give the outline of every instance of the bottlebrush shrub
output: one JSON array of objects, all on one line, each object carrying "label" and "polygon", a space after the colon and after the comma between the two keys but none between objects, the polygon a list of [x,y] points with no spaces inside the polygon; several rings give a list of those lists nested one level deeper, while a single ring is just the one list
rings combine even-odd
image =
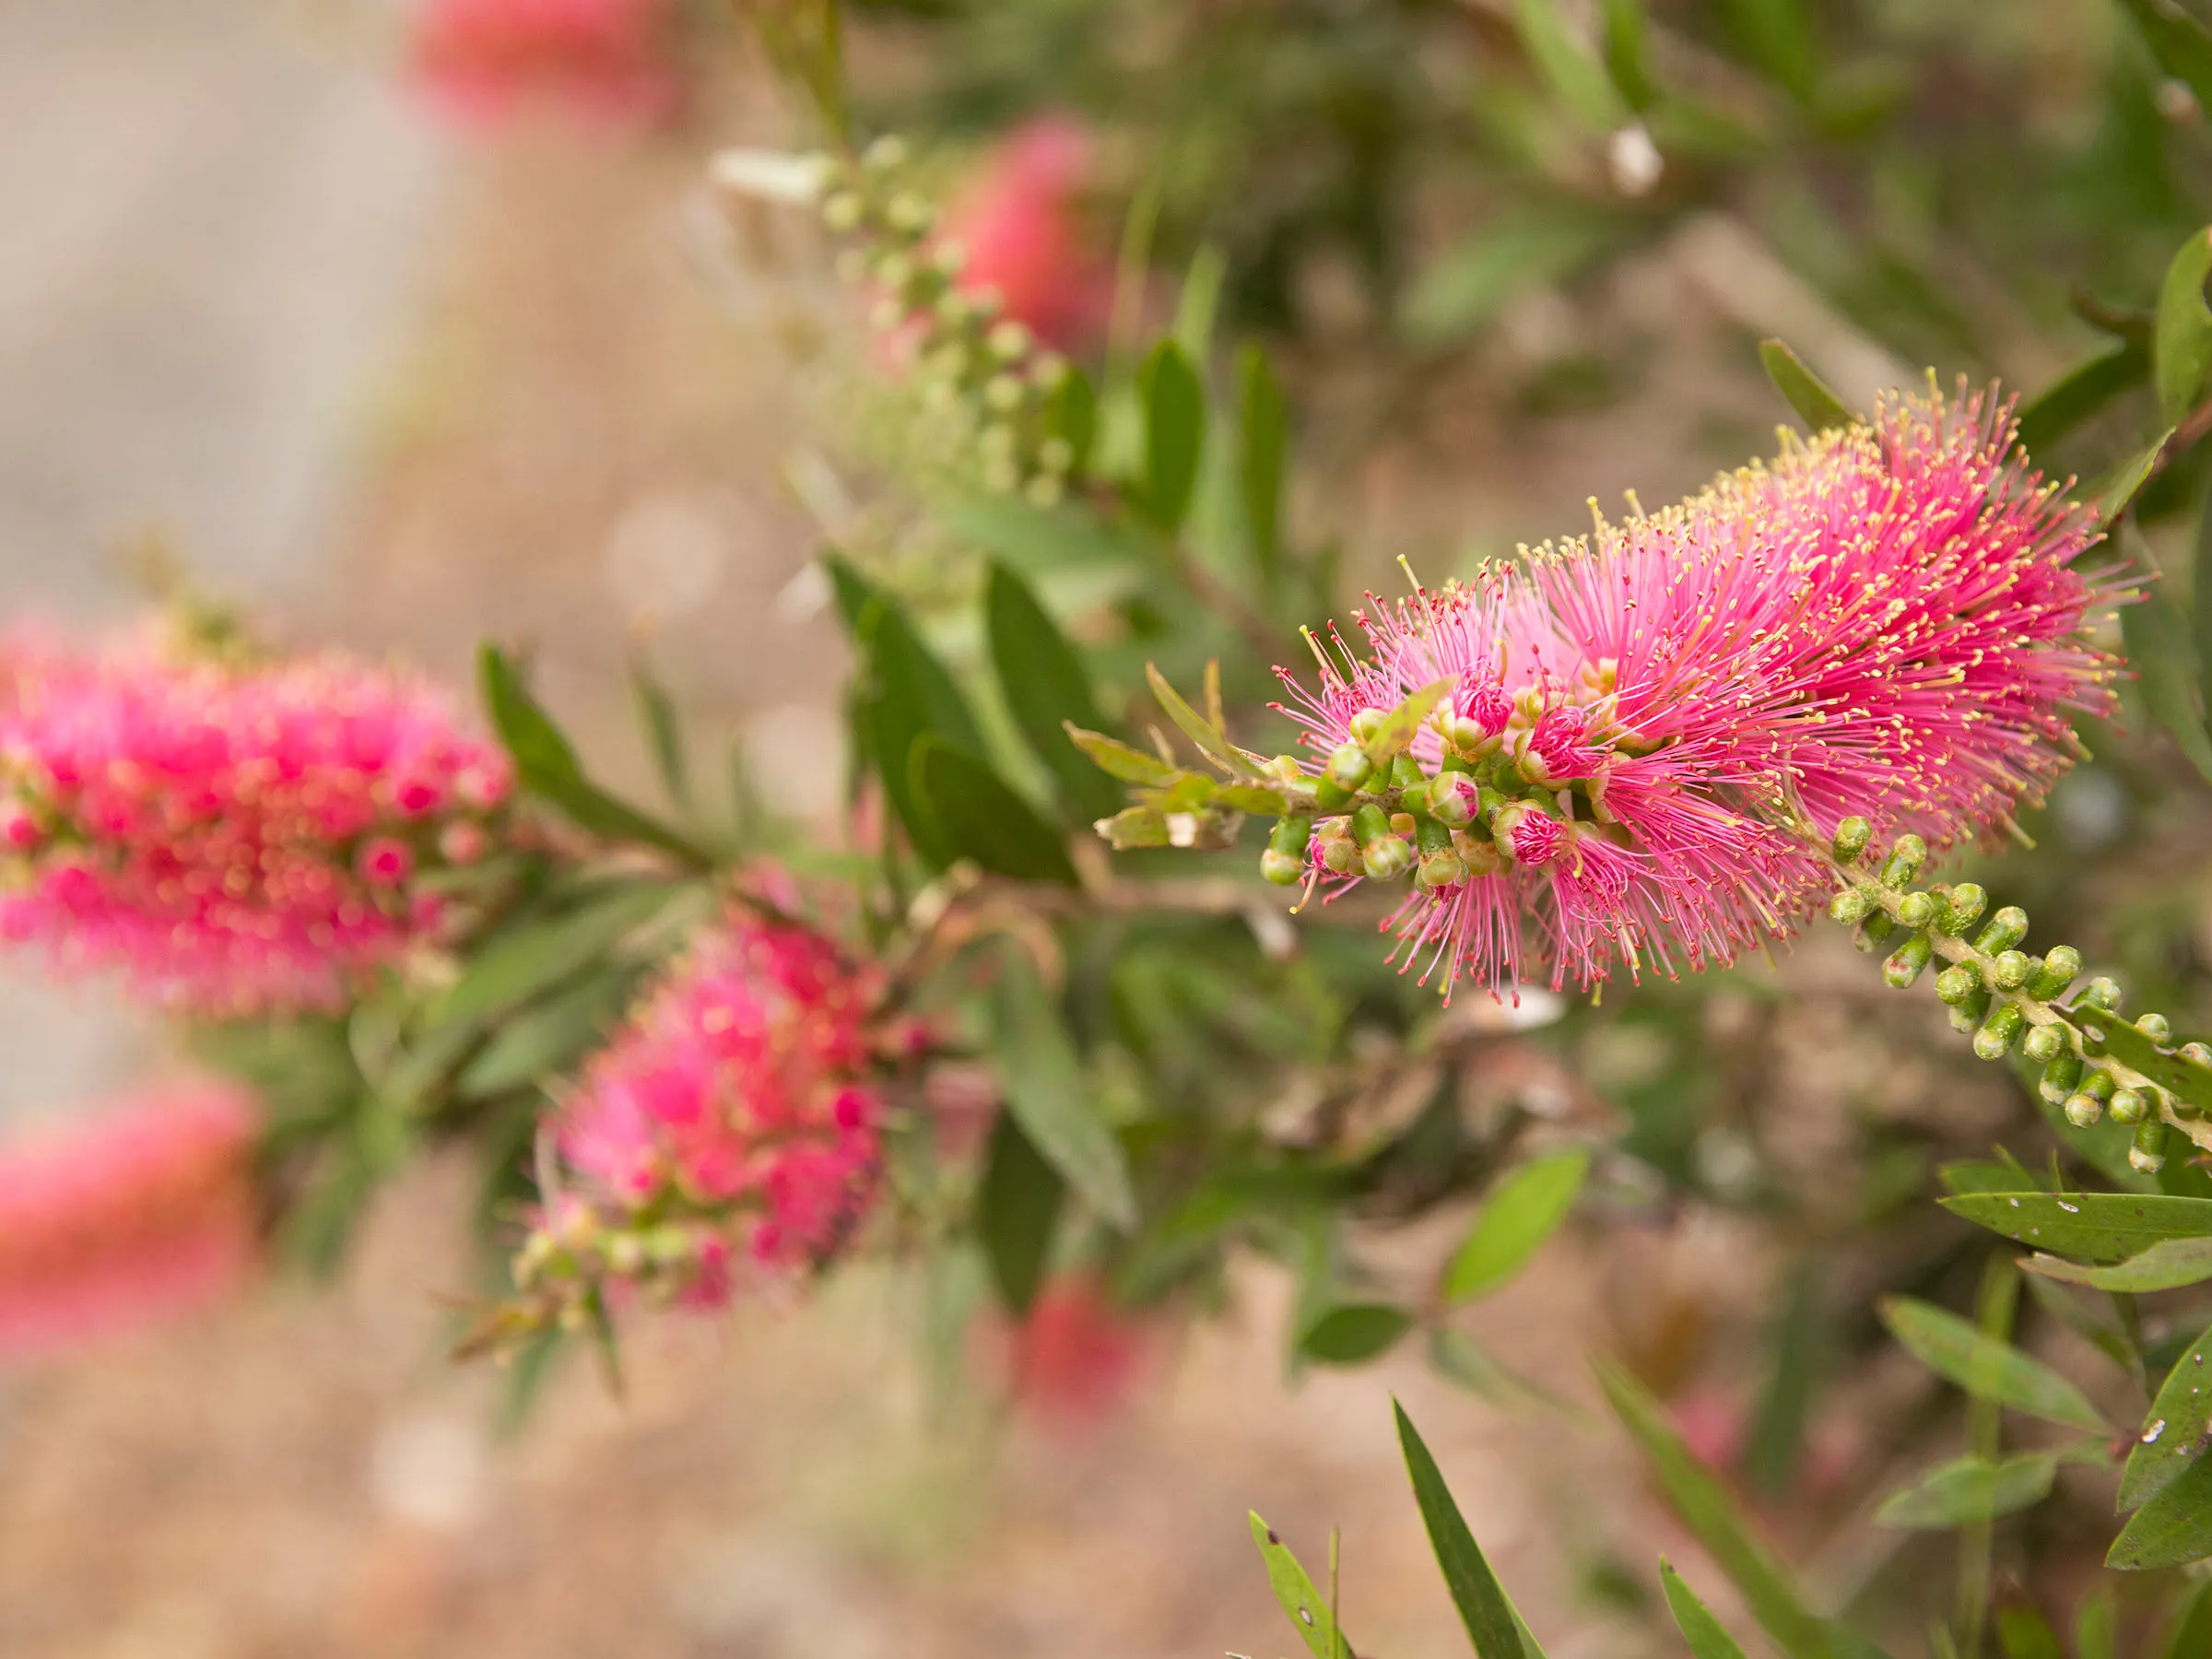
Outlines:
[{"label": "bottlebrush shrub", "polygon": [[7,848],[0,935],[41,947],[63,970],[117,970],[157,1001],[209,1014],[336,1007],[374,971],[439,934],[442,906],[422,877],[483,857],[512,785],[511,766],[498,746],[470,734],[441,693],[407,675],[331,657],[260,664],[170,653],[135,640],[85,651],[21,643],[0,654],[0,837]]},{"label": "bottlebrush shrub", "polygon": [[613,122],[648,124],[665,119],[678,103],[683,83],[676,53],[677,12],[670,0],[417,0],[411,21],[408,63],[418,86],[444,111],[465,124],[504,121],[534,106],[555,106]]}]

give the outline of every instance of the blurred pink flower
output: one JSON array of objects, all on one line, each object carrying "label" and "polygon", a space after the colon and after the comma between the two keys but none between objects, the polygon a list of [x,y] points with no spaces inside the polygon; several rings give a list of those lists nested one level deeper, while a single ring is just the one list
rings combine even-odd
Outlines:
[{"label": "blurred pink flower", "polygon": [[1414,890],[1391,921],[1408,957],[1453,980],[1516,983],[1544,963],[1552,987],[1606,980],[1618,959],[1670,972],[1727,961],[1754,940],[1783,930],[1829,884],[1818,861],[1773,825],[1793,791],[1822,833],[1860,814],[1885,838],[1912,830],[1936,846],[1990,833],[2019,802],[2034,802],[2069,761],[2069,711],[2105,712],[2114,665],[2084,639],[2085,612],[2108,594],[2071,567],[2096,537],[2092,513],[2066,505],[2015,456],[2007,408],[1975,395],[1886,400],[1872,424],[1791,444],[1777,461],[1721,477],[1699,498],[1451,584],[1359,617],[1371,653],[1347,674],[1331,663],[1311,692],[1284,674],[1310,742],[1326,752],[1349,740],[1353,719],[1443,678],[1456,688],[1412,751],[1430,770],[1452,749],[1488,784],[1488,834],[1465,841],[1467,878]]},{"label": "blurred pink flower", "polygon": [[675,50],[673,0],[420,0],[412,20],[409,63],[418,81],[449,115],[472,125],[504,120],[526,106],[555,105],[619,123],[649,124],[667,118],[678,101],[681,87]]},{"label": "blurred pink flower", "polygon": [[494,810],[510,792],[509,763],[499,748],[465,732],[446,700],[424,681],[329,656],[245,668],[210,660],[174,661],[136,644],[82,653],[23,643],[0,653],[0,784],[6,792],[7,878],[0,894],[0,937],[41,945],[63,969],[120,969],[143,991],[169,1004],[216,1013],[335,1006],[367,971],[392,961],[438,922],[437,905],[406,886],[446,827]]},{"label": "blurred pink flower", "polygon": [[868,1019],[874,987],[827,939],[802,927],[771,924],[736,911],[703,931],[590,1065],[557,1115],[555,1133],[560,1155],[605,1203],[636,1212],[668,1195],[731,1214],[752,1261],[765,1267],[793,1271],[821,1263],[841,1249],[873,1196],[879,1160],[879,1100],[863,1080],[872,1054]]},{"label": "blurred pink flower", "polygon": [[1149,1344],[1147,1330],[1117,1307],[1095,1275],[1076,1272],[1057,1278],[1041,1288],[1024,1322],[1012,1335],[1010,1367],[1014,1396],[1020,1405],[1043,1418],[1067,1426],[1097,1422],[1121,1406],[1140,1373]]},{"label": "blurred pink flower", "polygon": [[1077,206],[1091,171],[1094,146],[1089,133],[1071,115],[1048,115],[1032,120],[1006,135],[979,170],[947,216],[947,233],[966,253],[959,286],[971,292],[993,290],[1000,297],[1006,317],[1021,322],[1049,346],[1077,352],[1095,343],[1105,328],[1112,300],[1112,275],[1088,237]]},{"label": "blurred pink flower", "polygon": [[0,1149],[0,1354],[14,1355],[56,1348],[201,1307],[236,1285],[255,1256],[255,1230],[249,1171],[256,1120],[251,1098],[231,1086],[195,1082],[161,1088],[93,1122]]}]

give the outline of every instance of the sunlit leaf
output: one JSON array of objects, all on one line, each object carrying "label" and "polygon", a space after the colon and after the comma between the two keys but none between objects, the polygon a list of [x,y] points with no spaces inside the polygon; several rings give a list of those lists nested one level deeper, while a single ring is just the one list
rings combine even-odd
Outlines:
[{"label": "sunlit leaf", "polygon": [[1576,1149],[1529,1161],[1510,1172],[1486,1199],[1474,1225],[1444,1269],[1441,1288],[1447,1302],[1460,1303],[1488,1292],[1515,1276],[1567,1216],[1589,1170],[1590,1157],[1586,1150]]},{"label": "sunlit leaf", "polygon": [[2076,1386],[2033,1357],[1988,1336],[1963,1319],[1932,1304],[1907,1297],[1889,1297],[1879,1303],[1879,1315],[1893,1335],[1924,1364],[1974,1396],[2055,1422],[2100,1432],[2107,1429],[2103,1418]]},{"label": "sunlit leaf", "polygon": [[1259,779],[1263,774],[1230,743],[1224,732],[1193,709],[1152,663],[1147,663],[1147,679],[1155,696],[1173,722],[1200,750],[1233,775],[1244,779]]},{"label": "sunlit leaf", "polygon": [[1759,343],[1759,357],[1770,379],[1813,433],[1852,426],[1856,418],[1837,395],[1783,340],[1771,338]]},{"label": "sunlit leaf", "polygon": [[2205,283],[2212,272],[2212,228],[2193,233],[2170,263],[2160,290],[2153,337],[2153,374],[2160,412],[2168,425],[2178,425],[2200,399],[2212,369],[2212,308],[2206,303]]},{"label": "sunlit leaf", "polygon": [[1665,1597],[1694,1659],[1745,1659],[1743,1649],[1712,1614],[1672,1565],[1663,1559],[1660,1566]]},{"label": "sunlit leaf", "polygon": [[2201,1454],[2134,1512],[2107,1554],[2107,1565],[2119,1570],[2143,1571],[2184,1565],[2212,1556],[2212,1455]]},{"label": "sunlit leaf", "polygon": [[2174,1481],[2212,1445],[2212,1328],[2208,1328],[2172,1366],[2157,1394],[2123,1471],[2117,1507],[2124,1512],[2141,1506]]},{"label": "sunlit leaf", "polygon": [[1940,1200],[1945,1207],[1972,1222],[2034,1248],[2079,1259],[2107,1262],[2130,1258],[2165,1240],[2212,1236],[2212,1200],[2123,1193],[1971,1193]]},{"label": "sunlit leaf", "polygon": [[1393,1405],[1400,1442],[1423,1522],[1453,1599],[1478,1659],[1543,1659],[1542,1650],[1527,1631],[1481,1552],[1433,1458],[1403,1407],[1394,1399]]},{"label": "sunlit leaf", "polygon": [[2212,1238],[2168,1239],[2121,1264],[2108,1266],[2086,1265],[2041,1253],[2022,1263],[2028,1269],[2053,1278],[2112,1292],[2144,1293],[2181,1288],[2212,1278]]},{"label": "sunlit leaf", "polygon": [[1453,689],[1454,680],[1441,679],[1411,693],[1388,712],[1364,747],[1370,763],[1379,768],[1385,767],[1409,746],[1425,720]]},{"label": "sunlit leaf", "polygon": [[1340,1637],[1327,1602],[1294,1555],[1255,1512],[1248,1512],[1251,1533],[1262,1555],[1275,1596],[1314,1659],[1345,1659],[1350,1644]]}]

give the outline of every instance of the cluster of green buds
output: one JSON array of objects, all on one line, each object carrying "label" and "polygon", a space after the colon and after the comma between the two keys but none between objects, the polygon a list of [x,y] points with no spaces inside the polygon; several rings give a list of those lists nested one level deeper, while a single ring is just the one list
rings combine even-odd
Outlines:
[{"label": "cluster of green buds", "polygon": [[1840,886],[1828,912],[1833,920],[1855,927],[1859,949],[1886,952],[1884,978],[1893,988],[1909,988],[1940,957],[1935,986],[1957,1030],[1971,1033],[1975,1054],[1993,1063],[2018,1052],[2041,1067],[2040,1093],[2078,1127],[2093,1125],[2107,1116],[2135,1129],[2131,1160],[2137,1170],[2152,1173],[2164,1166],[2171,1129],[2212,1147],[2212,1049],[2198,1041],[2173,1047],[2170,1022],[2157,1012],[2124,1017],[2121,988],[2101,976],[2073,991],[2084,965],[2078,950],[2060,944],[2034,956],[2022,950],[2030,921],[2019,908],[2006,905],[1985,917],[1990,897],[1977,883],[1913,887],[1928,854],[1924,842],[1915,835],[1901,835],[1882,857],[1870,853],[1871,828],[1864,818],[1844,819],[1825,851]]},{"label": "cluster of green buds", "polygon": [[841,277],[874,293],[870,321],[900,353],[912,353],[926,419],[923,429],[933,458],[950,465],[971,461],[985,488],[999,493],[1020,493],[1036,505],[1052,506],[1081,476],[1096,426],[1095,402],[1089,384],[1062,356],[1041,347],[1025,323],[1004,316],[1001,297],[987,288],[961,281],[967,255],[957,241],[938,236],[935,206],[914,182],[912,159],[904,141],[888,135],[871,143],[857,159],[819,158],[819,210],[827,227],[852,241],[838,260]]},{"label": "cluster of green buds", "polygon": [[656,1214],[657,1206],[637,1213],[610,1214],[581,1203],[570,1203],[527,1238],[512,1258],[512,1271],[516,1288],[539,1329],[551,1326],[573,1335],[590,1329],[602,1314],[604,1288],[616,1281],[635,1287],[650,1305],[663,1309],[699,1286],[727,1259],[727,1238],[709,1220]]}]

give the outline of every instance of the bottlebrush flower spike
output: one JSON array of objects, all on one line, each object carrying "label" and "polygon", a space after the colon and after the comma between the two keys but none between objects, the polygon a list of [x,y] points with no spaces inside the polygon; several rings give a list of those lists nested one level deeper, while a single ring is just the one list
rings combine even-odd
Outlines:
[{"label": "bottlebrush flower spike", "polygon": [[[702,933],[590,1065],[554,1119],[553,1140],[565,1167],[582,1178],[581,1212],[557,1214],[524,1253],[522,1278],[535,1279],[559,1251],[594,1255],[618,1278],[656,1267],[696,1305],[720,1305],[733,1288],[728,1237],[760,1268],[790,1274],[825,1262],[841,1249],[873,1197],[879,1161],[880,1102],[863,1079],[873,1051],[869,1019],[875,985],[819,934],[734,912]],[[616,1239],[680,1211],[690,1232],[654,1259],[650,1236],[634,1264]]]},{"label": "bottlebrush flower spike", "polygon": [[1013,1332],[1009,1359],[1014,1397],[1023,1406],[1041,1418],[1065,1427],[1089,1425],[1106,1418],[1124,1403],[1144,1365],[1149,1347],[1147,1330],[1114,1303],[1095,1275],[1065,1274],[1041,1288],[1020,1326]]},{"label": "bottlebrush flower spike", "polygon": [[558,103],[599,118],[647,124],[667,117],[681,93],[674,50],[675,12],[669,0],[423,0],[413,18],[410,59],[415,78],[446,112],[466,124],[503,120],[530,103]]},{"label": "bottlebrush flower spike", "polygon": [[1020,322],[1049,345],[1065,351],[1083,350],[1103,332],[1112,302],[1112,275],[1086,239],[1076,206],[1090,173],[1094,147],[1090,135],[1070,115],[1049,115],[1030,122],[1006,135],[947,216],[947,231],[965,254],[959,283],[965,291],[993,290],[998,295],[1006,317]]},{"label": "bottlebrush flower spike", "polygon": [[1513,984],[1547,965],[1552,987],[1606,980],[1616,961],[1673,972],[1723,962],[1830,891],[1823,864],[1779,822],[1793,794],[1824,837],[1853,815],[1939,845],[1991,833],[2020,801],[2034,801],[2067,763],[2068,710],[2105,712],[2114,665],[2082,637],[2086,611],[2113,594],[2072,568],[2096,536],[2093,517],[2011,458],[2009,406],[1967,394],[1886,400],[1873,422],[1789,443],[1778,460],[1724,477],[1695,500],[1504,565],[1359,617],[1371,654],[1347,668],[1326,655],[1315,690],[1283,674],[1311,746],[1334,756],[1418,688],[1448,681],[1451,692],[1412,743],[1424,799],[1440,767],[1476,782],[1482,807],[1464,829],[1417,820],[1420,836],[1450,835],[1466,879],[1416,888],[1389,924],[1424,974]]},{"label": "bottlebrush flower spike", "polygon": [[0,1150],[0,1355],[52,1350],[201,1306],[232,1288],[256,1253],[250,1162],[256,1119],[251,1100],[236,1088],[214,1084],[172,1085],[91,1124]]},{"label": "bottlebrush flower spike", "polygon": [[174,660],[135,641],[85,654],[25,643],[0,653],[0,790],[5,792],[6,883],[0,885],[0,937],[40,946],[63,969],[122,970],[139,989],[166,1003],[216,1014],[337,1006],[356,982],[437,928],[439,906],[409,885],[460,825],[473,830],[507,797],[511,771],[501,750],[465,731],[441,693],[406,675],[331,657],[247,666],[214,660]]}]

